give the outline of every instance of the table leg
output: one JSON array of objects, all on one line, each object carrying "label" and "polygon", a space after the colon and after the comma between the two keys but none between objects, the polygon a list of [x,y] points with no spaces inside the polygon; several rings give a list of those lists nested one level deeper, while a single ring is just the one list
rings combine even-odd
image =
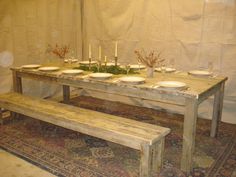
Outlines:
[{"label": "table leg", "polygon": [[68,103],[70,99],[70,86],[64,85],[63,86],[63,101],[64,103]]},{"label": "table leg", "polygon": [[222,115],[223,104],[224,90],[224,83],[222,83],[220,88],[217,91],[214,96],[213,114],[212,118],[211,129],[210,135],[211,137],[215,137],[218,130],[218,124],[221,119]]},{"label": "table leg", "polygon": [[138,176],[143,177],[150,177],[151,173],[151,164],[152,160],[151,162],[152,158],[151,156],[152,152],[150,151],[152,151],[151,147],[147,144],[143,144],[141,147],[141,154],[140,169],[140,175]]},{"label": "table leg", "polygon": [[[22,84],[22,78],[18,76],[17,72],[13,70],[12,71],[13,87],[13,91],[19,93],[23,94],[21,93],[23,93]],[[14,112],[11,112],[11,118],[19,118],[20,115]]]},{"label": "table leg", "polygon": [[195,144],[196,125],[197,120],[198,106],[197,101],[196,99],[186,98],[186,103],[184,119],[183,136],[183,143],[182,154],[181,165],[181,169],[189,174],[191,171],[192,170],[193,156]]},{"label": "table leg", "polygon": [[13,91],[15,92],[22,93],[22,81],[21,77],[18,76],[16,71],[12,71],[13,85]]}]

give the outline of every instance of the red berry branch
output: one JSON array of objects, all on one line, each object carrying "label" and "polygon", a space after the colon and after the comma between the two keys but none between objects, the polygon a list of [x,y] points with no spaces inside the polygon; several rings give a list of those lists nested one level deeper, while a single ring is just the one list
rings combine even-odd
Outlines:
[{"label": "red berry branch", "polygon": [[60,47],[57,43],[54,48],[49,44],[48,47],[47,52],[50,53],[51,53],[57,56],[62,59],[64,59],[67,53],[69,53],[69,46],[67,45],[61,46]]},{"label": "red berry branch", "polygon": [[165,60],[160,58],[161,52],[160,52],[156,55],[155,56],[155,51],[152,51],[147,55],[145,51],[142,49],[141,51],[137,50],[134,51],[134,52],[137,56],[138,61],[143,64],[149,67],[155,67],[155,65],[158,65],[162,63],[163,62],[165,62],[163,61]]}]

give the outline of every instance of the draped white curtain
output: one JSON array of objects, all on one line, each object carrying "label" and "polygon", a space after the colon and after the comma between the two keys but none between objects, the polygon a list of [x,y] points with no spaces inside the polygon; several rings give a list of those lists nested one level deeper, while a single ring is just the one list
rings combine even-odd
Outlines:
[{"label": "draped white curtain", "polygon": [[[76,51],[78,58],[85,60],[88,58],[88,44],[92,44],[92,56],[95,60],[98,56],[98,46],[102,45],[102,54],[108,56],[109,61],[114,58],[114,53],[115,41],[118,41],[118,57],[120,62],[127,61],[131,63],[136,63],[136,58],[133,50],[143,48],[146,50],[156,49],[162,52],[162,56],[167,61],[174,59],[178,70],[188,70],[206,66],[209,60],[214,63],[214,71],[225,75],[229,77],[226,86],[224,105],[223,120],[229,122],[236,123],[236,58],[236,0],[9,0],[0,0],[0,58],[9,58],[14,57],[13,66],[19,66],[23,64],[46,61],[45,52],[47,44],[69,44],[71,48]],[[0,61],[0,92],[8,92],[11,88],[11,73],[8,67],[3,67]],[[210,106],[214,100],[210,99],[202,105],[199,111],[200,115],[210,119],[211,111]],[[48,86],[44,87],[39,83],[28,84],[32,85],[26,91],[38,94],[37,88],[40,84],[40,94],[53,94],[48,92]],[[82,19],[83,25],[80,24]]]},{"label": "draped white curtain", "polygon": [[[38,63],[42,63],[46,61],[47,57],[45,52],[47,48],[48,44],[55,46],[55,44],[62,45],[68,45],[75,51],[76,55],[81,56],[81,11],[80,0],[0,0],[0,73],[1,85],[0,92],[6,92],[10,90],[12,86],[11,75],[9,68],[11,66],[20,66],[24,64]],[[33,94],[41,94],[46,96],[52,94],[56,89],[48,89],[49,86],[36,82],[29,82],[25,81],[27,86],[24,90]],[[2,62],[6,64],[9,59],[9,52],[14,58],[13,65],[1,65]],[[53,90],[49,94],[48,90]]]},{"label": "draped white curtain", "polygon": [[[134,0],[85,0],[84,3],[84,49],[85,58],[88,58],[88,44],[92,44],[94,58],[98,58],[98,46],[101,45],[103,50],[103,55],[107,55],[110,60],[114,60],[114,53],[115,41],[118,41],[118,57],[120,62],[125,61],[132,63],[137,62],[133,50],[143,48],[146,50],[156,49],[162,52],[162,57],[168,61],[174,58],[177,70],[189,70],[201,67],[207,67],[208,62],[213,62],[215,72],[228,76],[229,78],[226,85],[224,105],[223,120],[229,122],[236,123],[236,41],[236,0]],[[199,114],[204,117],[211,118],[211,106],[214,99],[211,98],[200,106]]]}]

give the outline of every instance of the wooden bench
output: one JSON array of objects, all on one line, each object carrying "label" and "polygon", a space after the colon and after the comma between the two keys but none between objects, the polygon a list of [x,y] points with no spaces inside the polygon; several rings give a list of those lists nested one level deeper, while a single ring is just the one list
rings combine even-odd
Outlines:
[{"label": "wooden bench", "polygon": [[158,172],[162,165],[165,136],[170,132],[170,129],[129,119],[107,114],[85,109],[80,108],[73,106],[37,98],[27,96],[17,93],[8,93],[0,95],[0,107],[7,109],[13,112],[21,114],[59,126],[76,131],[122,145],[141,151],[140,176],[145,177],[151,176],[151,172]]}]

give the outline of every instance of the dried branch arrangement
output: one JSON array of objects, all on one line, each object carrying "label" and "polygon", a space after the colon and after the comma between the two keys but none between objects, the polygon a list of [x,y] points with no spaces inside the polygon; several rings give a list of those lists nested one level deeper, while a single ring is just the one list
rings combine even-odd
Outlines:
[{"label": "dried branch arrangement", "polygon": [[143,48],[141,51],[136,50],[133,52],[137,55],[138,59],[138,63],[139,62],[147,66],[148,67],[152,67],[150,68],[157,66],[155,65],[160,65],[163,61],[164,63],[164,59],[161,59],[160,54],[161,56],[161,52],[159,52],[156,56],[155,53],[154,49],[153,51],[152,51],[147,55],[145,51],[144,50]]},{"label": "dried branch arrangement", "polygon": [[64,59],[67,53],[69,53],[69,47],[68,45],[60,46],[57,44],[56,43],[55,47],[53,47],[49,44],[46,52],[49,53],[51,53],[57,56],[62,59]]}]

